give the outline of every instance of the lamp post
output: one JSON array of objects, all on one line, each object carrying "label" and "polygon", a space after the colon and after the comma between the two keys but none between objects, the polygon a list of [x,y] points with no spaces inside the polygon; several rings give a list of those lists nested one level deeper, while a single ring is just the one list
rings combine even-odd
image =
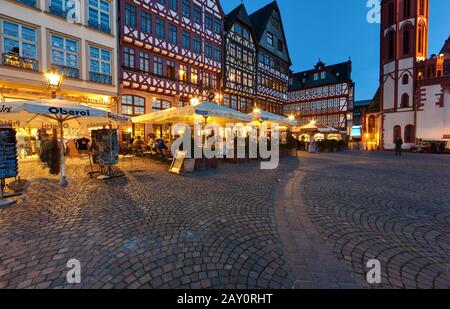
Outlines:
[{"label": "lamp post", "polygon": [[47,84],[47,88],[51,91],[51,95],[52,99],[56,99],[56,94],[60,89],[62,84],[63,76],[55,71],[50,71],[45,74],[45,76]]},{"label": "lamp post", "polygon": [[[55,71],[50,71],[45,74],[48,90],[51,91],[51,95],[52,99],[56,99],[56,94],[60,89],[62,84],[63,76]],[[61,175],[60,184],[63,186],[67,186],[68,182],[66,176],[65,166],[64,162],[65,158],[65,151],[63,135],[63,122],[62,118],[58,120],[58,125],[60,132],[60,141],[61,145],[60,146],[61,168]]]}]

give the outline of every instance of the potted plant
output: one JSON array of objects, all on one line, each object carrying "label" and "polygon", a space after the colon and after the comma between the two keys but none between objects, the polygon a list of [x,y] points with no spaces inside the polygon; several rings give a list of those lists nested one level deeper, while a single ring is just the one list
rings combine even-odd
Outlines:
[{"label": "potted plant", "polygon": [[292,133],[293,132],[288,131],[286,137],[286,143],[280,145],[280,156],[283,157],[296,157],[297,155],[297,142]]}]

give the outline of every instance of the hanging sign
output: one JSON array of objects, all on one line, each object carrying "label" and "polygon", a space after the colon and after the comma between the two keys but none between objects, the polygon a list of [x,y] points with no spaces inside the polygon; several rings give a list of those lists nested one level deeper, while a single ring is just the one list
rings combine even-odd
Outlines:
[{"label": "hanging sign", "polygon": [[195,112],[197,115],[204,116],[209,116],[209,112],[207,111],[196,110]]}]

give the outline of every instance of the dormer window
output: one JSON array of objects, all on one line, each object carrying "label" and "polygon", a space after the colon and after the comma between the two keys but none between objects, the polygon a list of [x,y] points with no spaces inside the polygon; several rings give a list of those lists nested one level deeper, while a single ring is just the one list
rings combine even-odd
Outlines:
[{"label": "dormer window", "polygon": [[320,80],[319,79],[319,73],[314,73],[314,81]]},{"label": "dormer window", "polygon": [[326,77],[326,72],[324,71],[325,72],[321,72],[321,79],[325,79]]},{"label": "dormer window", "polygon": [[268,31],[266,40],[269,45],[273,46],[273,34],[269,32]]}]

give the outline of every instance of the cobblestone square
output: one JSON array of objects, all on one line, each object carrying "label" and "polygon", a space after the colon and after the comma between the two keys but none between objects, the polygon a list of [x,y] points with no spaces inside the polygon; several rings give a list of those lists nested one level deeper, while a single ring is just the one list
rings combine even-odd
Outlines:
[{"label": "cobblestone square", "polygon": [[[126,176],[104,182],[88,177],[88,160],[68,160],[69,187],[61,188],[56,177],[52,177],[35,162],[21,163],[22,176],[32,183],[16,205],[0,209],[0,288],[381,288],[448,288],[450,284],[450,156],[407,155],[398,159],[390,153],[361,153],[345,152],[337,154],[299,154],[299,158],[283,159],[278,170],[260,171],[258,161],[240,165],[226,164],[215,170],[179,176],[168,173],[166,166],[143,159],[124,161],[119,166]],[[379,259],[382,265],[382,284],[374,286],[367,284],[365,278],[367,259]],[[71,285],[66,282],[67,260],[75,258],[81,262],[82,283]]]}]

